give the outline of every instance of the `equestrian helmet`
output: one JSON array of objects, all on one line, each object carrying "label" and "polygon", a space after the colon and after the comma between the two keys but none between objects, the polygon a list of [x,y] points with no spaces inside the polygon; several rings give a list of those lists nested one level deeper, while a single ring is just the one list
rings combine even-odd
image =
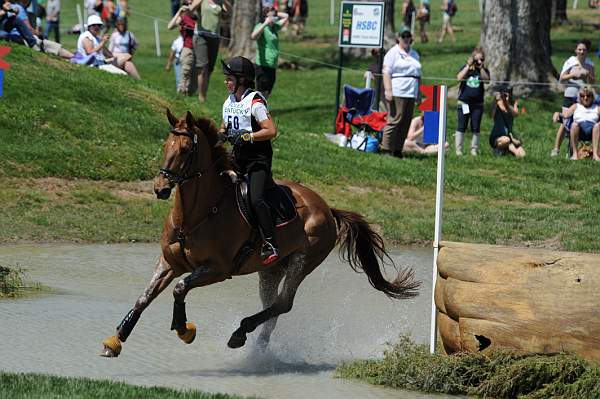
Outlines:
[{"label": "equestrian helmet", "polygon": [[244,77],[253,82],[255,79],[255,71],[254,64],[248,59],[244,57],[240,56],[232,57],[226,64],[222,59],[221,61],[224,75],[232,75],[238,77]]}]

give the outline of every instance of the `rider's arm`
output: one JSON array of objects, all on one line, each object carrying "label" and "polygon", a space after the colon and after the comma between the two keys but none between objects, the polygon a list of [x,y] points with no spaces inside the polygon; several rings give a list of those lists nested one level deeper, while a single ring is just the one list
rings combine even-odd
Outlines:
[{"label": "rider's arm", "polygon": [[252,114],[255,118],[261,128],[262,129],[256,132],[250,133],[250,142],[259,141],[266,141],[275,138],[277,135],[277,130],[272,120],[269,115],[265,105],[261,102],[253,105]]}]

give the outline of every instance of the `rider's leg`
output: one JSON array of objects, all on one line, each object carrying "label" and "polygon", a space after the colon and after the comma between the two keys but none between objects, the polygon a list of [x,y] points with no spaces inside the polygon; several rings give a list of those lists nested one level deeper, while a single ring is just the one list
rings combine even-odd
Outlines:
[{"label": "rider's leg", "polygon": [[267,168],[260,168],[249,171],[250,185],[250,199],[251,205],[259,225],[263,240],[263,245],[261,251],[261,256],[264,266],[277,260],[279,256],[278,248],[274,238],[274,227],[269,208],[264,198],[264,190],[266,186],[273,184],[270,172]]}]

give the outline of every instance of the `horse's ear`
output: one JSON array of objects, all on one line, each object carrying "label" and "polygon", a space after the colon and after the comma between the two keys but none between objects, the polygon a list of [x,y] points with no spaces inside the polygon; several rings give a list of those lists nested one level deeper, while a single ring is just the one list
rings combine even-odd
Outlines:
[{"label": "horse's ear", "polygon": [[177,119],[172,113],[168,107],[166,110],[166,113],[168,120],[172,127],[176,127],[175,126],[177,122]]},{"label": "horse's ear", "polygon": [[195,126],[196,123],[194,118],[191,112],[189,111],[187,111],[186,118],[186,124],[188,128],[189,129],[190,129]]}]

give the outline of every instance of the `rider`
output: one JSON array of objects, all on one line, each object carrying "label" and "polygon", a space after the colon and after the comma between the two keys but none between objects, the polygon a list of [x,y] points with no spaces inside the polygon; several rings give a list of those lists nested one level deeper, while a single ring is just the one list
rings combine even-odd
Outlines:
[{"label": "rider", "polygon": [[227,89],[230,93],[223,105],[223,120],[220,132],[227,135],[229,141],[233,143],[233,153],[237,172],[243,174],[247,173],[249,178],[249,190],[251,205],[258,221],[259,227],[263,242],[260,254],[263,265],[267,265],[279,259],[279,251],[274,238],[274,226],[270,211],[264,197],[264,189],[274,185],[271,169],[273,152],[270,140],[277,136],[277,130],[268,112],[266,99],[258,92],[254,90],[255,84],[255,71],[253,63],[246,58],[238,56],[232,58],[226,63],[221,60]]}]

